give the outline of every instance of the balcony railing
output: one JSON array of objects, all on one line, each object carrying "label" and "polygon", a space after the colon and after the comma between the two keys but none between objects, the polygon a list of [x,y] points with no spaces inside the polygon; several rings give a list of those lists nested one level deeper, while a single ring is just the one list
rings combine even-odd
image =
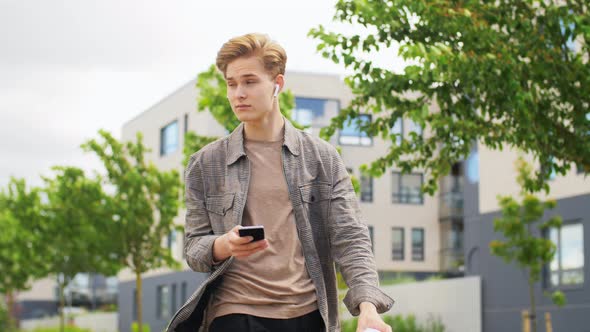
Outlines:
[{"label": "balcony railing", "polygon": [[458,219],[463,217],[463,193],[459,192],[449,192],[445,193],[441,193],[439,196],[439,219]]},{"label": "balcony railing", "polygon": [[451,219],[459,219],[463,217],[463,178],[461,177],[447,176],[440,181],[439,202],[439,218],[441,221]]},{"label": "balcony railing", "polygon": [[449,272],[460,273],[464,272],[464,254],[462,248],[449,248],[445,249],[440,249],[440,257],[441,271],[445,272]]}]

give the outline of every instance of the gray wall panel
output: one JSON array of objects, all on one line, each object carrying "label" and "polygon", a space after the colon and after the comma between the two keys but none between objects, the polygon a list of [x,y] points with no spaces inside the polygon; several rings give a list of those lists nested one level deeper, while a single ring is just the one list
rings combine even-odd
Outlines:
[{"label": "gray wall panel", "polygon": [[[172,285],[176,284],[176,306],[171,309],[171,316],[175,313],[177,309],[183,305],[181,295],[183,282],[187,282],[187,290],[186,297],[187,299],[198,286],[208,275],[188,270],[187,271],[175,272],[142,279],[143,294],[143,322],[149,324],[150,328],[152,332],[163,331],[171,317],[158,318],[157,313],[157,304],[156,297],[157,287],[161,285],[166,285],[173,289]],[[135,281],[124,282],[119,284],[119,293],[118,297],[119,303],[119,332],[130,332],[131,323],[133,322],[133,292],[135,288]],[[171,292],[169,301],[172,307],[172,297],[174,296]]]},{"label": "gray wall panel", "polygon": [[[500,216],[500,212],[486,214],[466,216],[465,225],[465,249],[467,264],[466,275],[478,275],[482,276],[483,320],[484,332],[518,331],[521,327],[520,311],[529,307],[529,300],[527,280],[525,275],[513,264],[507,264],[500,259],[491,255],[488,245],[490,241],[501,238],[493,231],[493,220]],[[547,289],[541,282],[535,286],[535,294],[538,311],[539,332],[545,331],[543,319],[544,312],[551,312],[554,331],[583,332],[590,332],[590,270],[589,266],[590,248],[590,195],[581,195],[559,200],[556,208],[545,215],[545,219],[555,214],[562,216],[565,221],[579,220],[584,226],[584,271],[585,283],[573,289],[563,290],[567,298],[567,305],[560,309],[552,305],[550,298],[542,295]]]}]

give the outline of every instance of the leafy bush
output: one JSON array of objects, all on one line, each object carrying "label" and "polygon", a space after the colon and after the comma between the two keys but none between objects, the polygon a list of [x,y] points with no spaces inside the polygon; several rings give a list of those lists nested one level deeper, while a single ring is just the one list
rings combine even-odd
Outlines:
[{"label": "leafy bush", "polygon": [[[50,327],[36,328],[31,332],[60,332],[60,329],[57,325],[56,327]],[[91,330],[72,326],[65,326],[64,328],[64,332],[91,332]]]},{"label": "leafy bush", "polygon": [[380,281],[380,286],[387,286],[403,284],[416,282],[417,280],[411,275],[397,272],[395,275],[391,275],[383,276]]},{"label": "leafy bush", "polygon": [[[139,329],[138,324],[137,322],[133,322],[131,326],[131,328],[132,332],[138,332]],[[143,332],[150,332],[150,328],[148,324],[144,323],[143,324],[142,328]]]},{"label": "leafy bush", "polygon": [[118,311],[118,308],[116,304],[104,304],[98,308],[99,311],[110,312],[114,312]]},{"label": "leafy bush", "polygon": [[[392,316],[388,315],[382,316],[385,323],[392,327],[393,332],[444,332],[445,328],[440,319],[429,318],[425,324],[421,324],[416,320],[415,316],[411,314],[405,317],[401,315]],[[357,327],[357,317],[341,322],[341,332],[355,332]]]}]

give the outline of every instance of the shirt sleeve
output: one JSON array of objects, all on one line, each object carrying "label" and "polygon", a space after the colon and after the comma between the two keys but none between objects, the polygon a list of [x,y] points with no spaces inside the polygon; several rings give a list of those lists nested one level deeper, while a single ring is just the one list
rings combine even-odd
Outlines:
[{"label": "shirt sleeve", "polygon": [[359,305],[363,302],[373,303],[379,313],[389,311],[395,301],[379,289],[379,280],[371,244],[368,228],[361,216],[358,200],[349,175],[339,153],[334,148],[333,152],[333,177],[328,220],[330,239],[330,245],[333,257],[349,289],[344,299],[344,303],[351,314],[355,316],[360,313]]}]

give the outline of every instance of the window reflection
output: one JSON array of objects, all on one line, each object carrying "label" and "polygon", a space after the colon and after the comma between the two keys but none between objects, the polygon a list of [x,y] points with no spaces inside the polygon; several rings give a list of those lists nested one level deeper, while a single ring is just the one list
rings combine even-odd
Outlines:
[{"label": "window reflection", "polygon": [[550,281],[552,286],[557,286],[578,285],[584,283],[584,252],[583,225],[579,223],[563,225],[560,229],[551,229],[549,236],[552,242],[556,243],[557,249],[555,255],[549,266],[550,272]]}]

